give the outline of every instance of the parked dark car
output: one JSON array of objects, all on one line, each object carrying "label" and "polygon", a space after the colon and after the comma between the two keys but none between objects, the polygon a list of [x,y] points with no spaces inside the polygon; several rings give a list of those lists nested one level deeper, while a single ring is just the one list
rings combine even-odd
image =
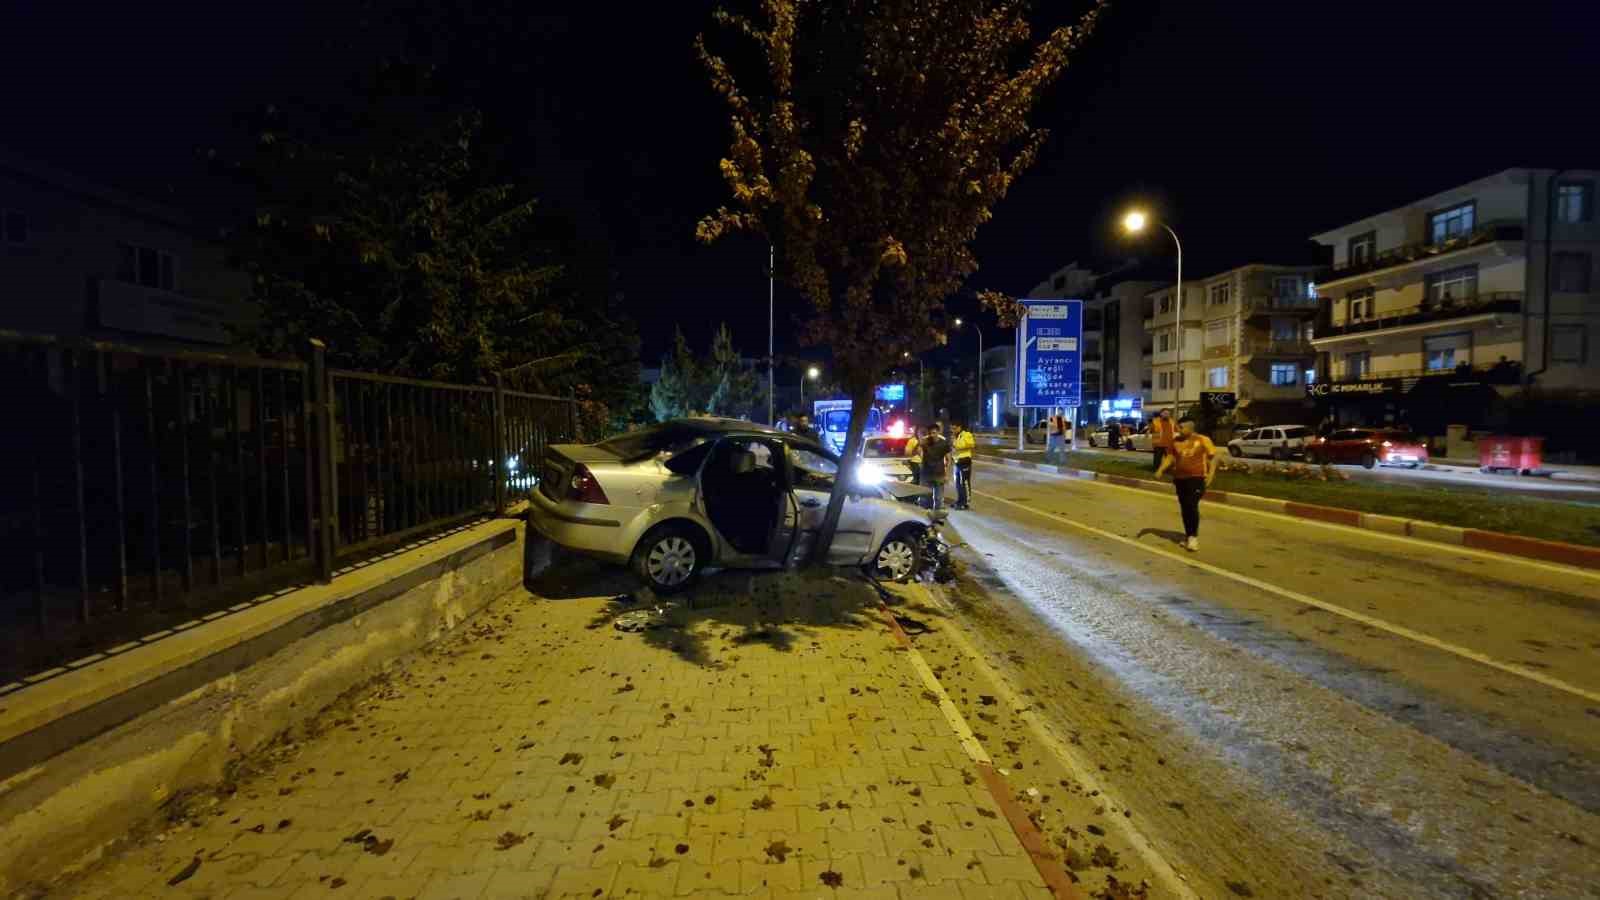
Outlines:
[{"label": "parked dark car", "polygon": [[1306,447],[1307,460],[1315,464],[1360,464],[1369,469],[1379,465],[1404,465],[1415,469],[1427,464],[1429,457],[1425,441],[1409,432],[1391,429],[1341,429],[1324,438],[1320,438]]}]

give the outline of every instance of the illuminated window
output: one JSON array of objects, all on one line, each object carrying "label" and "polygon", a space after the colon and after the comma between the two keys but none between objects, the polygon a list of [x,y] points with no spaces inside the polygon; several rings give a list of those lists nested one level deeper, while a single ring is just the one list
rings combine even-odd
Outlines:
[{"label": "illuminated window", "polygon": [[1273,279],[1273,294],[1276,299],[1285,300],[1293,300],[1299,298],[1301,294],[1300,286],[1301,282],[1300,278],[1296,276],[1278,276]]},{"label": "illuminated window", "polygon": [[1270,381],[1273,386],[1294,386],[1297,382],[1298,366],[1293,363],[1272,363],[1270,370]]},{"label": "illuminated window", "polygon": [[1556,200],[1557,205],[1556,216],[1558,221],[1565,224],[1576,224],[1590,221],[1592,217],[1593,193],[1593,182],[1571,182],[1558,185]]},{"label": "illuminated window", "polygon": [[1465,348],[1461,346],[1464,338],[1460,335],[1441,335],[1425,338],[1423,342],[1424,368],[1429,371],[1444,371],[1454,369],[1458,361],[1458,349],[1463,351],[1460,361],[1465,362]]},{"label": "illuminated window", "polygon": [[1370,351],[1345,354],[1345,374],[1347,379],[1361,379],[1371,372]]},{"label": "illuminated window", "polygon": [[1353,322],[1359,322],[1375,318],[1375,293],[1373,289],[1363,289],[1365,290],[1354,291],[1347,295],[1348,311],[1348,321]]},{"label": "illuminated window", "polygon": [[1430,216],[1430,241],[1437,244],[1467,235],[1474,229],[1475,211],[1475,202],[1470,201],[1435,213]]},{"label": "illuminated window", "polygon": [[1473,299],[1477,293],[1478,274],[1476,266],[1467,266],[1427,275],[1425,279],[1425,297],[1427,301],[1443,305],[1455,301]]},{"label": "illuminated window", "polygon": [[1228,367],[1224,366],[1209,368],[1207,374],[1207,387],[1215,389],[1220,388],[1224,388],[1228,386]]}]

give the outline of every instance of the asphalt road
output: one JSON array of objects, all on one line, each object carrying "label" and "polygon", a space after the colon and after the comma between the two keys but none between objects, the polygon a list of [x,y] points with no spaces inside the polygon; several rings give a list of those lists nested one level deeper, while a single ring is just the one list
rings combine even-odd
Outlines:
[{"label": "asphalt road", "polygon": [[[1380,467],[1370,471],[1354,465],[1339,468],[1353,480],[1413,486],[1459,486],[1500,490],[1513,494],[1600,504],[1600,482],[1482,473],[1474,469],[1436,465],[1420,469]],[[1137,454],[1126,451],[1113,451],[1080,444],[1080,451],[1102,453],[1114,458],[1130,458]],[[1015,449],[1015,438],[1002,441],[990,437],[987,444],[998,449]],[[1271,459],[1237,458],[1242,462],[1252,465],[1271,465]],[[1029,450],[1042,450],[1044,446],[1029,444]]]},{"label": "asphalt road", "polygon": [[1177,502],[1162,495],[980,463],[973,510],[952,514],[968,573],[955,602],[1007,665],[1007,673],[1057,730],[1101,759],[1102,775],[1157,847],[1205,896],[1600,897],[1600,574],[1229,508],[1204,507],[1200,553],[1180,550]]}]

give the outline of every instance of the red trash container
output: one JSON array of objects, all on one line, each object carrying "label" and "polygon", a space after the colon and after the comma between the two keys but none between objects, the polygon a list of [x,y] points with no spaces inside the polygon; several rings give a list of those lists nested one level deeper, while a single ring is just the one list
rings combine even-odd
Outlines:
[{"label": "red trash container", "polygon": [[1486,472],[1509,470],[1522,474],[1530,474],[1542,466],[1542,437],[1525,437],[1496,435],[1480,438],[1478,442],[1480,457],[1480,470]]}]

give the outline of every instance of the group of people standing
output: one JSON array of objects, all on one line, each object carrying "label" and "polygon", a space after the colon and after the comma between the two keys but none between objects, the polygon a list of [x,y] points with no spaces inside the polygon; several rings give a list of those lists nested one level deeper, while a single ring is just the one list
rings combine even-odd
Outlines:
[{"label": "group of people standing", "polygon": [[975,442],[975,436],[960,423],[951,423],[952,435],[947,439],[940,424],[936,423],[926,427],[916,427],[907,441],[904,452],[910,463],[915,483],[928,486],[933,489],[933,509],[943,508],[946,485],[953,472],[957,488],[957,498],[953,508],[963,510],[970,509],[970,490]]}]

